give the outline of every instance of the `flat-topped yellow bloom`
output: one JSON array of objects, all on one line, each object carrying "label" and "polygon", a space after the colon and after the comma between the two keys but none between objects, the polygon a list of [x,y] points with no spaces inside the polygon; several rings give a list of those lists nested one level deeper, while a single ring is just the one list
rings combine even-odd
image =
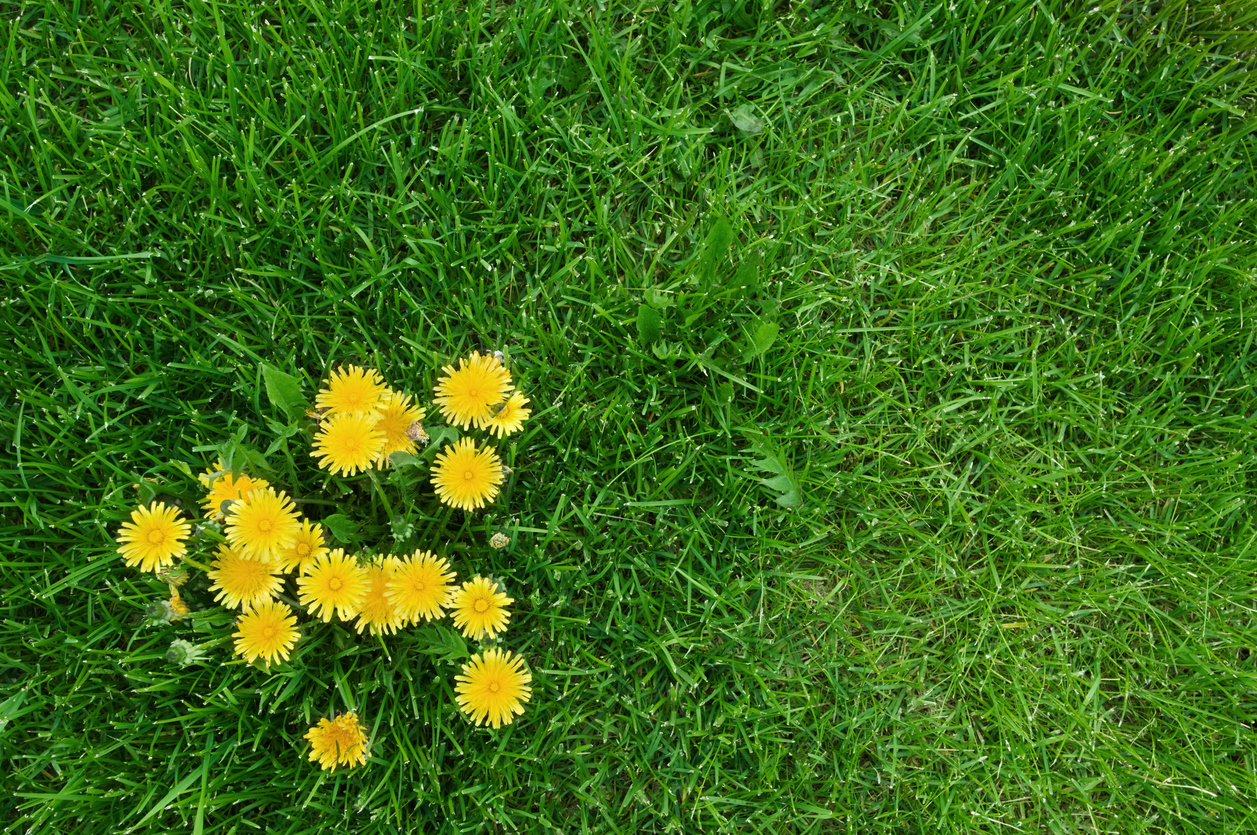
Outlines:
[{"label": "flat-topped yellow bloom", "polygon": [[291,546],[300,530],[299,515],[291,499],[283,492],[269,486],[253,490],[243,501],[234,503],[228,516],[224,534],[230,544],[238,550],[243,557],[266,561],[277,560],[285,549]]},{"label": "flat-topped yellow bloom", "polygon": [[454,612],[454,625],[461,630],[464,636],[479,640],[486,638],[490,639],[505,632],[511,614],[504,608],[515,601],[497,590],[497,584],[491,580],[477,576],[454,592],[450,604]]},{"label": "flat-topped yellow bloom", "polygon": [[503,402],[511,388],[510,374],[496,357],[473,352],[470,358],[460,359],[458,371],[452,366],[442,367],[446,375],[439,379],[435,388],[436,396],[434,400],[445,420],[464,429],[471,423],[480,428],[492,415],[491,407]]},{"label": "flat-topped yellow bloom", "polygon": [[360,607],[355,630],[361,635],[364,628],[369,627],[373,636],[383,633],[395,633],[405,622],[387,593],[390,581],[400,561],[393,557],[386,557],[365,566],[367,581],[367,590]]},{"label": "flat-topped yellow bloom", "polygon": [[500,438],[513,433],[521,429],[524,421],[530,416],[531,410],[524,408],[530,401],[519,392],[514,392],[483,425],[490,432]]},{"label": "flat-topped yellow bloom", "polygon": [[328,552],[325,546],[325,536],[321,525],[303,519],[291,546],[281,552],[279,560],[280,569],[287,574],[295,570],[304,575],[314,560]]},{"label": "flat-topped yellow bloom", "polygon": [[411,403],[410,395],[387,390],[381,401],[377,429],[384,434],[384,444],[377,457],[376,462],[381,468],[389,463],[388,455],[399,451],[413,454],[416,450],[416,440],[410,430],[412,426],[421,422],[426,413],[424,409]]},{"label": "flat-topped yellow bloom", "polygon": [[385,384],[378,371],[350,365],[336,369],[330,375],[325,387],[316,394],[315,404],[318,408],[327,409],[329,414],[348,414],[375,411],[379,405],[386,388]]},{"label": "flat-topped yellow bloom", "polygon": [[117,550],[123,557],[127,566],[139,566],[142,571],[159,571],[172,565],[175,559],[183,557],[187,552],[183,541],[191,532],[190,524],[179,519],[179,510],[154,501],[149,507],[139,507],[131,513],[131,522],[123,522],[116,541],[120,544]]},{"label": "flat-topped yellow bloom", "polygon": [[433,465],[431,481],[440,500],[448,505],[468,511],[480,508],[495,498],[504,479],[501,461],[492,448],[477,449],[471,437],[463,437],[437,454]]},{"label": "flat-topped yellow bloom", "polygon": [[248,611],[272,599],[281,590],[282,580],[276,573],[277,567],[274,562],[245,558],[235,549],[222,543],[217,550],[217,557],[211,564],[207,577],[212,581],[209,591],[216,591],[214,600],[229,608],[239,608]]},{"label": "flat-topped yellow bloom", "polygon": [[269,600],[243,615],[237,621],[237,631],[233,633],[235,653],[251,663],[260,657],[268,666],[281,660],[286,661],[299,636],[296,626],[296,619],[287,603]]},{"label": "flat-topped yellow bloom", "polygon": [[198,478],[209,492],[203,502],[205,516],[212,520],[219,521],[224,520],[223,503],[229,501],[237,501],[245,499],[252,490],[270,485],[266,480],[249,476],[242,473],[234,473],[226,472],[220,459],[216,468],[210,467]]},{"label": "flat-topped yellow bloom", "polygon": [[531,675],[524,665],[523,658],[497,648],[491,648],[480,654],[472,657],[462,670],[462,675],[456,676],[456,700],[461,710],[478,726],[484,721],[496,729],[505,724],[511,724],[515,715],[524,713],[522,703],[529,702],[531,695]]},{"label": "flat-topped yellow bloom", "polygon": [[367,573],[354,556],[346,556],[343,550],[338,548],[315,560],[306,575],[297,578],[299,601],[308,607],[311,614],[319,617],[326,622],[331,620],[333,613],[342,621],[349,621],[358,614],[368,591]]},{"label": "flat-topped yellow bloom", "polygon": [[324,718],[307,732],[305,738],[311,742],[310,760],[319,762],[323,770],[334,770],[338,765],[349,766],[365,764],[368,741],[365,729],[354,712],[330,719]]},{"label": "flat-topped yellow bloom", "polygon": [[318,466],[335,474],[340,473],[346,476],[351,476],[372,466],[384,448],[385,434],[377,428],[379,417],[378,412],[359,412],[333,415],[324,420],[314,439],[314,448],[311,453],[312,457],[319,458]]},{"label": "flat-topped yellow bloom", "polygon": [[409,557],[399,561],[389,581],[386,593],[404,620],[413,623],[441,618],[444,614],[443,608],[449,604],[453,591],[452,583],[455,577],[447,561],[427,551],[417,550]]}]

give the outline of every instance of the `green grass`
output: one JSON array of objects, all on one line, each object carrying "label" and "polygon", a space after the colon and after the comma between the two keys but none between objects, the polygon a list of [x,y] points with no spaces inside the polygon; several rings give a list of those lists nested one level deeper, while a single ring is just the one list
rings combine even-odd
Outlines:
[{"label": "green grass", "polygon": [[[1257,527],[1257,328],[1254,173],[1257,16],[1246,3],[939,2],[426,3],[48,2],[0,2],[0,470],[0,824],[5,832],[485,832],[1236,833],[1257,830]],[[200,495],[179,465],[201,469],[234,432],[262,451],[275,439],[260,363],[300,376],[309,395],[337,362],[376,366],[393,384],[425,396],[444,363],[474,348],[505,349],[537,412],[508,448],[514,474],[503,499],[483,514],[441,514],[419,532],[464,574],[493,572],[519,602],[505,644],[528,657],[536,689],[527,713],[507,730],[474,729],[454,709],[451,666],[432,660],[413,634],[360,642],[336,624],[310,624],[293,664],[270,674],[230,662],[230,616],[208,607],[194,621],[150,627],[144,611],[165,586],[122,565],[111,542],[143,490],[194,505]],[[319,717],[355,705],[374,737],[367,767],[329,777],[304,760],[303,732]],[[269,457],[288,489],[317,494],[322,486],[300,434]],[[182,669],[164,660],[175,637],[211,645],[209,664]],[[383,512],[359,486],[343,498],[391,548]],[[514,540],[503,552],[486,545],[499,529]]]}]

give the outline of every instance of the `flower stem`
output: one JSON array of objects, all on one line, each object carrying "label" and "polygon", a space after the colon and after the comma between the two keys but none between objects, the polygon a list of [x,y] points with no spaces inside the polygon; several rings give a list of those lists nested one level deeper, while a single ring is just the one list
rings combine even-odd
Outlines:
[{"label": "flower stem", "polygon": [[373,469],[367,469],[366,472],[370,479],[375,491],[386,511],[388,518],[388,522],[391,528],[394,515],[391,505],[388,500],[380,483],[377,475]]}]

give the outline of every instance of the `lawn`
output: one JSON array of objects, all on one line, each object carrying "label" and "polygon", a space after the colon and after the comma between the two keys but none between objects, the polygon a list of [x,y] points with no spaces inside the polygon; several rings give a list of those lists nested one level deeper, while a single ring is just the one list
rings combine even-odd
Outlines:
[{"label": "lawn", "polygon": [[[1241,833],[1257,831],[1257,261],[1255,192],[1257,15],[1250,3],[794,0],[312,2],[3,0],[0,72],[0,829],[5,833],[1058,833]],[[454,704],[455,664],[410,630],[374,639],[306,616],[292,662],[260,669],[232,655],[234,613],[215,606],[199,571],[186,586],[192,617],[152,622],[166,583],[123,564],[114,540],[137,503],[157,497],[198,516],[201,473],[231,443],[317,518],[340,510],[362,523],[361,553],[432,548],[464,575],[492,574],[516,600],[505,644],[528,659],[534,692],[524,714],[500,730],[473,726]],[[333,367],[369,366],[428,406],[442,367],[473,351],[503,351],[534,413],[500,448],[513,473],[484,511],[442,509],[422,479],[328,479],[309,455],[312,420],[287,416],[267,393],[264,366],[296,378],[309,402]],[[310,725],[352,707],[371,734],[368,763],[329,774],[307,759]],[[184,667],[166,659],[175,639],[203,646],[205,662]],[[397,521],[379,495],[415,510]]]}]

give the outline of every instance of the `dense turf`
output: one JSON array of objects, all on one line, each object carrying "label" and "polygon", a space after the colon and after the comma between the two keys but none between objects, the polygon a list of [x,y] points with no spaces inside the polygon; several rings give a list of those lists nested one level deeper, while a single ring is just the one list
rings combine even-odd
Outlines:
[{"label": "dense turf", "polygon": [[[6,832],[1099,832],[1218,833],[1257,829],[1257,597],[1254,176],[1255,13],[1243,4],[1017,2],[685,3],[197,3],[4,2],[0,66],[0,469],[0,596],[0,807]],[[303,378],[308,395],[336,363],[374,365],[395,385],[428,396],[440,365],[471,349],[505,349],[537,412],[507,449],[514,474],[503,498],[484,514],[437,513],[424,487],[412,541],[448,554],[461,574],[493,572],[519,601],[506,644],[529,658],[536,689],[527,713],[507,730],[474,729],[453,709],[452,674],[412,635],[359,641],[339,625],[310,624],[295,662],[273,674],[230,662],[230,616],[205,603],[194,621],[151,627],[144,612],[165,586],[122,565],[111,540],[141,494],[199,501],[192,478],[231,436],[265,452],[286,420],[266,398],[262,362]],[[306,760],[302,733],[321,716],[354,706],[373,734],[368,766],[329,777]],[[276,480],[305,495],[326,495],[301,433],[269,453]],[[343,497],[379,550],[392,547],[388,516],[364,484]],[[164,658],[175,637],[210,645],[208,664],[181,669]],[[495,530],[513,536],[503,552],[486,545]]]}]

